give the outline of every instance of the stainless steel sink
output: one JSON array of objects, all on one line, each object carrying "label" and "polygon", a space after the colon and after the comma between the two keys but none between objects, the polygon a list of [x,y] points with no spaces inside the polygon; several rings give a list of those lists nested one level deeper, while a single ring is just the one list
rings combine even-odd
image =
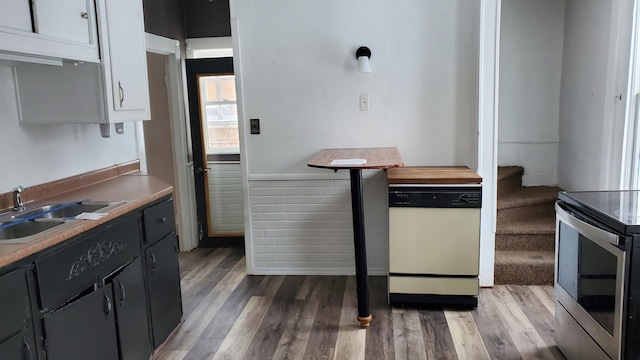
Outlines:
[{"label": "stainless steel sink", "polygon": [[[62,207],[58,206],[57,210],[55,206],[48,209],[42,209],[43,214],[37,217],[40,218],[54,219],[61,218],[66,218],[73,217],[84,212],[94,212],[98,210],[102,209],[108,206],[108,203],[80,203]],[[20,217],[30,216],[28,214],[19,216]],[[35,210],[31,212],[32,214]]]},{"label": "stainless steel sink", "polygon": [[51,210],[61,206],[65,204],[49,204],[47,205],[39,206],[34,208],[30,208],[28,211],[24,211],[15,213],[11,212],[11,218],[20,219],[22,219],[33,216],[37,216],[39,214],[44,213]]},{"label": "stainless steel sink", "polygon": [[4,213],[0,213],[0,244],[7,244],[29,242],[32,236],[66,223],[81,213],[102,212],[107,212],[125,203],[124,201],[115,202],[111,201],[91,201],[87,200],[67,203],[56,203],[40,204],[36,203],[31,206],[27,205],[26,211],[9,211]]},{"label": "stainless steel sink", "polygon": [[125,203],[123,202],[97,201],[84,201],[76,203],[74,202],[66,203],[49,204],[30,209],[28,211],[13,215],[12,217],[17,219],[32,218],[59,219],[64,219],[74,217],[84,212],[97,212],[99,209],[101,212],[105,212]]},{"label": "stainless steel sink", "polygon": [[0,226],[7,226],[0,228],[0,243],[7,243],[13,240],[34,235],[64,223],[61,219],[56,221],[31,221],[17,222],[0,223]]}]

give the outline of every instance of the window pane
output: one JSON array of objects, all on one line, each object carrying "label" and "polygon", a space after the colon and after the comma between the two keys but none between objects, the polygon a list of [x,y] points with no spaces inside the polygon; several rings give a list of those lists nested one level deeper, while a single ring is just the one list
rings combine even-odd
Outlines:
[{"label": "window pane", "polygon": [[236,101],[235,80],[235,76],[223,76],[219,77],[221,92],[221,100],[230,101]]},{"label": "window pane", "polygon": [[203,77],[201,78],[204,83],[206,87],[205,96],[205,101],[214,101],[219,100],[218,97],[218,82],[217,82],[215,77]]},{"label": "window pane", "polygon": [[239,142],[237,108],[235,90],[235,77],[232,75],[223,75],[221,76],[202,76],[199,78],[200,92],[201,116],[205,132],[204,137],[207,154],[232,153],[239,153]]},{"label": "window pane", "polygon": [[208,148],[239,148],[239,140],[237,116],[237,108],[236,104],[226,104],[222,105],[206,105],[207,112]]},{"label": "window pane", "polygon": [[236,101],[235,84],[235,77],[232,75],[226,75],[222,76],[204,76],[200,77],[200,86],[205,89],[203,98],[206,102],[215,101]]}]

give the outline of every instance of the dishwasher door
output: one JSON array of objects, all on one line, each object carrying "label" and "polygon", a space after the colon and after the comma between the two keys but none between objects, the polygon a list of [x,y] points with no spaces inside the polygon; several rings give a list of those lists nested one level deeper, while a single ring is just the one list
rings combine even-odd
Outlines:
[{"label": "dishwasher door", "polygon": [[428,208],[406,207],[391,207],[389,211],[389,273],[394,274],[437,275],[458,275],[477,276],[479,269],[479,246],[480,208]]},{"label": "dishwasher door", "polygon": [[389,303],[423,303],[477,306],[479,264],[480,228],[481,186],[427,186],[393,185],[389,189]]}]

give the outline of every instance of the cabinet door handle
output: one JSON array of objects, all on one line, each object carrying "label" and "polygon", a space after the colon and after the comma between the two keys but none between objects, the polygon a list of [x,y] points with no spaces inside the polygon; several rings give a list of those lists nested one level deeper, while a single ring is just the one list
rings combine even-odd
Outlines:
[{"label": "cabinet door handle", "polygon": [[82,11],[81,16],[83,19],[88,19],[89,17],[87,12],[83,12]]},{"label": "cabinet door handle", "polygon": [[22,340],[24,353],[23,355],[26,355],[22,358],[29,360],[31,360],[31,350],[29,345],[23,336]]},{"label": "cabinet door handle", "polygon": [[120,288],[121,292],[120,305],[123,306],[123,303],[126,297],[126,293],[125,288],[122,282],[120,281],[119,280],[118,284]]},{"label": "cabinet door handle", "polygon": [[104,308],[104,309],[106,317],[107,319],[112,309],[112,305],[111,302],[109,298],[105,293],[104,296],[104,301],[105,299]]},{"label": "cabinet door handle", "polygon": [[119,103],[121,109],[123,107],[124,95],[124,90],[122,86],[120,81],[118,81],[119,95],[120,96]]},{"label": "cabinet door handle", "polygon": [[166,222],[166,217],[162,217],[164,218],[159,219],[159,222],[164,223]]},{"label": "cabinet door handle", "polygon": [[156,266],[156,259],[154,255],[155,254],[152,254],[150,255],[152,262],[151,270],[153,274],[154,271]]}]

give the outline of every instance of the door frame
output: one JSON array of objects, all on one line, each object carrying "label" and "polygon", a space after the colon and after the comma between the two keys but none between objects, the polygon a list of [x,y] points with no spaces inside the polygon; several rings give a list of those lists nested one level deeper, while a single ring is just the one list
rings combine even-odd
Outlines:
[{"label": "door frame", "polygon": [[[197,216],[199,240],[199,247],[243,247],[245,243],[245,232],[212,234],[213,228],[211,214],[212,210],[208,180],[209,172],[208,164],[209,162],[205,144],[202,142],[205,140],[203,124],[201,113],[203,104],[199,91],[199,76],[234,75],[234,61],[232,56],[187,59],[185,62],[186,66],[186,78],[187,92],[193,91],[193,94],[187,94],[189,110],[189,129],[190,133],[192,161],[194,169],[198,167],[204,170],[197,175],[193,174]],[[192,113],[197,110],[197,114]]]},{"label": "door frame", "polygon": [[[174,201],[177,211],[179,247],[181,251],[190,251],[198,246],[197,229],[195,210],[195,194],[191,188],[193,172],[188,162],[188,152],[186,120],[188,115],[188,108],[186,104],[186,91],[184,59],[182,57],[180,41],[148,33],[145,33],[146,51],[152,53],[166,56],[167,62],[167,84],[169,104],[171,129],[171,136],[174,164]],[[141,168],[147,164],[143,164],[144,146],[144,140],[141,122],[136,122],[136,135],[138,144],[142,144],[142,153],[139,145],[138,152],[141,162]]]},{"label": "door frame", "polygon": [[481,0],[480,8],[478,94],[478,142],[477,155],[478,173],[483,177],[483,184],[480,233],[480,261],[479,282],[481,287],[490,287],[494,285],[495,245],[497,198],[497,160],[499,79],[500,28],[501,16],[501,0]]}]

